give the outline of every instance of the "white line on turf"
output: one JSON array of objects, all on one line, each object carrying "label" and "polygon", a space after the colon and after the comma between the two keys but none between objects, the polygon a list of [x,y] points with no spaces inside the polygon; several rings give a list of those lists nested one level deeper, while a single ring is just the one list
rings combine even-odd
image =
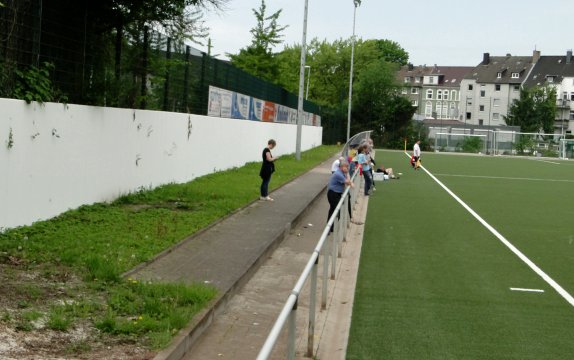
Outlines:
[{"label": "white line on turf", "polygon": [[530,160],[534,161],[543,162],[552,164],[561,165],[560,163],[546,160],[532,159]]},{"label": "white line on turf", "polygon": [[511,291],[529,292],[542,293],[544,293],[544,290],[540,289],[535,289],[517,288],[510,288]]},{"label": "white line on turf", "polygon": [[[474,217],[506,246],[538,275],[559,293],[570,305],[574,306],[574,298],[554,280],[535,264],[495,229],[455,194],[423,166],[420,167],[440,186],[471,214]],[[404,154],[410,158],[410,154],[406,153]]]},{"label": "white line on turf", "polygon": [[560,179],[554,179],[532,178],[510,177],[487,176],[471,175],[449,174],[436,174],[436,176],[441,176],[460,177],[477,178],[492,179],[515,180],[538,181],[557,182],[561,182],[574,183],[574,180]]}]

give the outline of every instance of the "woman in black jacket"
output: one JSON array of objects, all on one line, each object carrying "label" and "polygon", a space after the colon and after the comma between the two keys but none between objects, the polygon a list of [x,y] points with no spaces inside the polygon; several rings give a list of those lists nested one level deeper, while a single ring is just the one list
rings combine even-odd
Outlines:
[{"label": "woman in black jacket", "polygon": [[274,161],[275,163],[276,158],[271,155],[271,150],[277,145],[274,139],[269,139],[267,147],[265,147],[262,153],[262,166],[260,172],[260,177],[262,178],[262,182],[260,190],[260,200],[273,201],[273,200],[268,194],[268,187],[272,174],[275,170]]}]

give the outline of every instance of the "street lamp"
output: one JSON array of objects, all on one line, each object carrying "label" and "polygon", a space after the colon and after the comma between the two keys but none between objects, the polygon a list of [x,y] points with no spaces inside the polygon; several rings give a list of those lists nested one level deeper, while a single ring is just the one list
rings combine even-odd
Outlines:
[{"label": "street lamp", "polygon": [[310,74],[311,70],[311,66],[309,65],[305,65],[305,68],[308,69],[307,78],[306,94],[305,97],[306,101],[308,99],[309,89]]},{"label": "street lamp", "polygon": [[301,47],[300,68],[299,90],[298,99],[298,111],[297,124],[296,147],[296,151],[295,155],[297,161],[301,159],[301,147],[302,125],[304,113],[303,108],[304,98],[303,100],[304,90],[305,64],[306,60],[306,46],[307,24],[308,4],[308,0],[305,0],[304,11],[304,15],[303,30]]},{"label": "street lamp", "polygon": [[354,56],[355,34],[355,27],[356,13],[357,7],[361,4],[361,0],[353,0],[354,4],[353,27],[353,33],[351,41],[352,47],[351,61],[350,70],[350,78],[349,93],[348,110],[347,133],[347,142],[349,141],[350,137],[351,109],[352,111],[352,96],[353,78]]}]

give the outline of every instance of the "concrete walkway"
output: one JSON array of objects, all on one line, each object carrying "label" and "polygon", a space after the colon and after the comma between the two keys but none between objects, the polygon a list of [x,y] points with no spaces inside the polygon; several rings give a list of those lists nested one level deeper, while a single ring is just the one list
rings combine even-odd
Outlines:
[{"label": "concrete walkway", "polygon": [[293,226],[305,213],[309,206],[325,189],[330,173],[330,167],[334,157],[272,193],[275,202],[258,201],[235,213],[208,229],[187,239],[172,249],[161,254],[152,262],[135,270],[129,274],[132,278],[165,282],[210,283],[218,289],[219,294],[210,307],[197,315],[189,326],[178,333],[170,347],[158,354],[157,359],[181,359],[211,324],[216,316],[224,311],[233,295],[246,283],[264,261],[290,232]]}]

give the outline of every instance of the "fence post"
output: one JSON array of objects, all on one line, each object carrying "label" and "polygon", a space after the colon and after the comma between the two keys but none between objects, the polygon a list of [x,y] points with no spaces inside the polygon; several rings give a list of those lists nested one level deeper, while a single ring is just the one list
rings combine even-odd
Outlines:
[{"label": "fence post", "polygon": [[287,358],[290,360],[295,360],[295,343],[296,321],[296,314],[298,306],[298,295],[289,316],[288,342],[288,354]]},{"label": "fence post", "polygon": [[[338,245],[339,221],[338,216],[336,216],[334,222],[334,230],[332,238],[332,249],[331,247],[332,252],[331,257],[332,257],[331,270],[331,279],[334,280],[335,278],[338,249]],[[334,214],[337,215],[339,214]]]},{"label": "fence post", "polygon": [[317,270],[319,257],[318,253],[311,274],[310,295],[309,314],[308,337],[307,352],[306,356],[309,357],[313,356],[315,325],[316,297],[317,287]]},{"label": "fence post", "polygon": [[185,63],[184,79],[183,86],[183,99],[182,103],[183,111],[189,113],[190,109],[188,108],[189,88],[189,79],[190,57],[190,46],[188,45],[186,46]]},{"label": "fence post", "polygon": [[166,70],[165,77],[164,90],[164,94],[162,110],[164,111],[168,111],[168,104],[169,90],[170,74],[170,70],[171,48],[171,39],[169,36],[167,40],[166,61]]},{"label": "fence post", "polygon": [[326,240],[323,245],[323,250],[322,248],[323,256],[323,267],[322,286],[322,290],[321,309],[324,310],[326,309],[327,300],[328,280],[328,272],[329,256],[328,245],[327,247],[328,242]]},{"label": "fence post", "polygon": [[146,109],[147,103],[146,99],[147,95],[147,74],[148,58],[149,36],[149,28],[146,24],[144,27],[144,33],[142,58],[141,79],[141,96],[140,109]]},{"label": "fence post", "polygon": [[199,109],[199,113],[205,115],[207,115],[207,107],[206,94],[207,92],[205,88],[205,75],[207,59],[207,55],[206,53],[202,53],[202,61],[200,78],[200,82],[199,86],[200,90],[200,103],[201,109]]}]

